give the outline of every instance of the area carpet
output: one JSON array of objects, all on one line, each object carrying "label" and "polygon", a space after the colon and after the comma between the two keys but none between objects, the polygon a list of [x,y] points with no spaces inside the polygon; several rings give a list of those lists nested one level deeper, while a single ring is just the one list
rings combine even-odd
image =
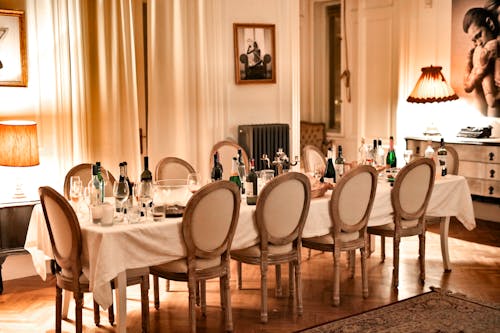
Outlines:
[{"label": "area carpet", "polygon": [[500,332],[500,304],[485,304],[469,299],[463,295],[441,290],[433,287],[432,291],[407,299],[365,312],[299,331],[303,333],[394,333],[452,333],[471,333]]}]

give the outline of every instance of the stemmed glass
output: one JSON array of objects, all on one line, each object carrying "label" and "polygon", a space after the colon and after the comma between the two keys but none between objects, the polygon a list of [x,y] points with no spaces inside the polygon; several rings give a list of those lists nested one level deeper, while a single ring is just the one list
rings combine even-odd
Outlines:
[{"label": "stemmed glass", "polygon": [[187,182],[188,188],[191,193],[194,193],[201,188],[201,181],[200,177],[198,173],[189,173],[187,177]]},{"label": "stemmed glass", "polygon": [[113,195],[115,198],[118,212],[117,221],[122,221],[124,213],[123,212],[123,205],[128,198],[130,193],[129,194],[129,189],[128,182],[124,179],[120,179],[120,180],[114,183],[113,186]]},{"label": "stemmed glass", "polygon": [[80,203],[83,192],[83,184],[79,176],[71,176],[70,179],[70,191],[69,193],[72,204],[78,217],[81,217],[80,210]]},{"label": "stemmed glass", "polygon": [[413,154],[413,151],[411,150],[405,150],[404,153],[404,159],[407,165],[411,160],[411,158]]},{"label": "stemmed glass", "polygon": [[137,199],[141,208],[141,216],[143,212],[146,219],[148,218],[147,213],[151,206],[153,199],[153,186],[152,182],[142,182],[138,184],[137,185],[136,192]]}]

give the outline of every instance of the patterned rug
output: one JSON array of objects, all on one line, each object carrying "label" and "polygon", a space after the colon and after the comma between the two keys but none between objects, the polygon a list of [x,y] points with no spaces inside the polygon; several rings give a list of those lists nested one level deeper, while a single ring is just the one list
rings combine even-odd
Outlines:
[{"label": "patterned rug", "polygon": [[368,311],[307,329],[299,332],[306,333],[411,333],[488,333],[500,332],[500,304],[486,304],[471,300],[463,295],[443,291],[434,287],[432,291]]}]

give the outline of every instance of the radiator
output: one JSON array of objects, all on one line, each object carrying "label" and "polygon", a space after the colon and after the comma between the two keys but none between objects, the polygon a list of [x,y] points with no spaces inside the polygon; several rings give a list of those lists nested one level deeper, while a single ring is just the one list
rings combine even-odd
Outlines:
[{"label": "radiator", "polygon": [[289,141],[290,133],[289,124],[257,124],[253,125],[238,125],[238,142],[246,151],[249,158],[255,158],[255,169],[260,170],[268,168],[265,161],[261,160],[262,154],[267,154],[271,162],[279,148],[282,148],[285,153],[290,157]]}]

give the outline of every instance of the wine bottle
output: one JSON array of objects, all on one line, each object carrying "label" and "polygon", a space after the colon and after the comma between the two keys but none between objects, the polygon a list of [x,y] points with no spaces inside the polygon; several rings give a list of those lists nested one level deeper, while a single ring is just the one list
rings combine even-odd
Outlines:
[{"label": "wine bottle", "polygon": [[98,176],[98,167],[95,163],[92,166],[92,177],[88,184],[88,186],[90,194],[90,202],[92,205],[99,204],[102,202],[101,195],[101,189],[100,182]]},{"label": "wine bottle", "polygon": [[428,144],[427,147],[424,152],[424,156],[425,158],[429,158],[434,159],[435,152],[433,148],[432,149],[432,144],[430,140],[426,143]]},{"label": "wine bottle", "polygon": [[447,174],[447,151],[444,145],[444,139],[442,138],[441,137],[440,146],[437,152],[437,157],[441,171],[441,176],[446,176]]},{"label": "wine bottle", "polygon": [[335,169],[333,163],[333,153],[331,148],[329,148],[328,151],[327,155],[328,157],[327,164],[324,176],[324,182],[331,183],[331,184],[335,183],[336,179]]},{"label": "wine bottle", "polygon": [[133,194],[134,183],[130,181],[129,177],[128,176],[127,165],[128,165],[126,161],[123,162],[124,176],[124,177],[128,184],[129,188],[129,196],[126,203],[127,208],[129,208],[133,206],[133,204],[134,192]]},{"label": "wine bottle", "polygon": [[219,161],[219,156],[217,152],[215,152],[213,158],[213,166],[211,172],[211,179],[212,183],[214,181],[222,180],[222,173],[223,173],[221,165]]},{"label": "wine bottle", "polygon": [[[246,175],[246,168],[244,163],[242,159],[242,149],[238,149],[238,156],[237,160],[238,164],[238,173],[240,177],[240,182],[244,182]],[[241,193],[244,195],[246,190],[244,186],[241,186]]]},{"label": "wine bottle", "polygon": [[387,168],[395,168],[397,164],[396,155],[394,148],[394,140],[393,136],[390,136],[389,146],[389,150],[387,154],[386,160],[386,164]]},{"label": "wine bottle", "polygon": [[250,205],[255,205],[258,193],[257,192],[257,175],[255,171],[255,163],[254,159],[251,159],[250,164],[250,170],[247,175],[246,178],[245,185],[245,189],[247,204]]},{"label": "wine bottle", "polygon": [[358,163],[361,165],[366,164],[367,160],[367,147],[365,143],[365,139],[363,136],[361,139],[361,144],[359,148],[358,149]]},{"label": "wine bottle", "polygon": [[233,157],[232,162],[232,167],[231,174],[229,180],[230,181],[235,183],[241,190],[242,183],[241,185],[241,180],[238,171],[238,164],[237,157]]},{"label": "wine bottle", "polygon": [[141,182],[148,181],[152,182],[152,174],[150,170],[149,169],[149,161],[148,156],[144,156],[144,169],[142,172],[140,177],[141,181]]},{"label": "wine bottle", "polygon": [[98,161],[96,162],[97,170],[97,178],[99,182],[100,198],[102,203],[103,201],[104,203],[105,193],[105,181],[102,175],[101,165],[100,161]]},{"label": "wine bottle", "polygon": [[[118,187],[119,189],[123,189],[123,186],[127,186],[128,188],[128,184],[125,183],[125,175],[123,162],[120,162],[119,165],[119,171],[120,173],[118,183]],[[124,210],[125,208],[125,202],[122,204],[121,204],[120,198],[115,197],[115,208],[116,212],[120,213],[121,211],[121,207],[123,204]]]},{"label": "wine bottle", "polygon": [[374,139],[372,148],[370,152],[372,163],[373,166],[377,166],[377,139]]},{"label": "wine bottle", "polygon": [[381,138],[379,138],[377,142],[377,164],[378,166],[382,166],[386,163],[384,163],[385,157],[385,152],[383,147]]},{"label": "wine bottle", "polygon": [[340,179],[344,174],[345,170],[345,160],[343,156],[343,152],[342,147],[341,145],[338,146],[337,157],[335,161],[335,171],[336,177]]},{"label": "wine bottle", "polygon": [[148,218],[148,212],[154,203],[152,202],[153,196],[152,174],[149,168],[149,161],[148,156],[144,156],[144,168],[140,176],[140,182],[141,180],[140,187],[138,197],[140,201],[141,205],[141,216]]}]

